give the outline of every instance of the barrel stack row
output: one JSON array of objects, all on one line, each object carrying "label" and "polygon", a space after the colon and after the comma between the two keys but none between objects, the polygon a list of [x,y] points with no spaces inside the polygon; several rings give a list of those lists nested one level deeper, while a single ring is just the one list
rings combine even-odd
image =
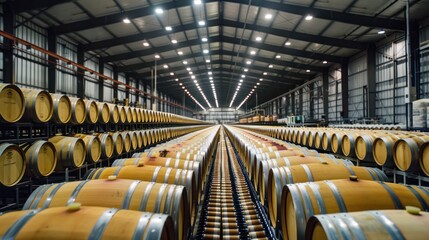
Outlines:
[{"label": "barrel stack row", "polygon": [[[352,166],[349,161],[337,159],[327,154],[317,154],[310,150],[267,136],[267,131],[270,127],[256,126],[249,128],[253,131],[246,130],[241,127],[228,126],[227,131],[241,158],[245,164],[250,176],[251,168],[255,168],[249,164],[260,164],[258,170],[262,176],[255,187],[259,193],[260,200],[264,203],[273,227],[277,230],[278,237],[285,239],[347,239],[358,238],[356,234],[364,238],[387,238],[392,231],[401,235],[406,238],[415,238],[427,229],[419,221],[429,222],[428,214],[420,210],[429,211],[429,191],[426,187],[411,186],[389,183],[385,174],[378,169]],[[254,184],[257,177],[255,173],[252,178]],[[408,227],[415,231],[401,230]],[[261,160],[251,160],[252,156]],[[377,226],[376,230],[370,230],[373,226]],[[278,133],[272,133],[275,138]],[[370,223],[364,219],[371,219]]]},{"label": "barrel stack row", "polygon": [[354,157],[361,161],[368,161],[375,162],[377,165],[389,168],[396,168],[404,172],[422,173],[429,177],[429,135],[425,132],[418,132],[387,130],[366,130],[326,128],[295,128],[271,127],[243,126],[243,127],[259,133],[308,147],[344,155],[347,157]]},{"label": "barrel stack row", "polygon": [[[196,185],[194,170],[202,173],[202,161],[210,158],[209,154],[213,153],[215,144],[211,144],[207,141],[217,141],[219,127],[210,127],[178,138],[150,149],[147,154],[134,163],[135,158],[130,161],[122,159],[114,163],[116,167],[93,169],[87,173],[86,180],[42,185],[33,192],[25,203],[22,211],[0,215],[0,236],[11,238],[39,234],[31,237],[50,238],[63,238],[72,234],[74,238],[99,239],[104,238],[127,239],[188,239],[192,220],[191,212],[196,206],[196,193],[201,191]],[[160,146],[164,146],[162,153],[175,152],[175,156],[166,159],[164,155],[157,157],[153,156]],[[205,157],[191,161],[190,156],[194,153]],[[60,227],[57,222],[61,221]],[[131,164],[120,164],[126,162]],[[79,233],[75,234],[77,228]]]},{"label": "barrel stack row", "polygon": [[134,107],[122,106],[110,103],[100,102],[72,97],[61,94],[52,94],[44,90],[36,89],[20,88],[15,85],[5,84],[0,84],[0,94],[2,106],[0,110],[0,122],[7,123],[23,122],[44,123],[51,121],[58,124],[83,124],[87,123],[92,124],[99,123],[103,124],[110,123],[116,124],[121,123],[175,123],[198,124],[204,123],[203,121],[174,114]]},{"label": "barrel stack row", "polygon": [[97,163],[101,159],[105,159],[117,156],[126,153],[139,150],[151,145],[175,138],[207,127],[203,125],[191,126],[175,127],[133,131],[98,133],[94,133],[93,135],[77,134],[70,136],[55,136],[48,139],[47,141],[41,140],[30,143],[24,143],[19,145],[5,144],[0,144],[0,157],[5,159],[3,169],[0,173],[0,184],[8,187],[13,186],[20,182],[24,176],[33,177],[46,177],[55,172],[64,171],[67,167],[69,170],[81,167],[86,162],[89,164]]}]

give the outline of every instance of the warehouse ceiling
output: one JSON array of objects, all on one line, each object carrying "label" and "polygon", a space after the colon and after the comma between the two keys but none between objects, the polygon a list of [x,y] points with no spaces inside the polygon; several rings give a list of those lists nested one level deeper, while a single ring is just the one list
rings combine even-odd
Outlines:
[{"label": "warehouse ceiling", "polygon": [[[313,78],[333,65],[338,64],[362,50],[366,50],[370,44],[378,41],[394,33],[405,31],[404,10],[405,0],[274,0],[270,1],[252,0],[218,1],[205,0],[198,1],[182,0],[178,1],[154,0],[14,0],[12,4],[16,12],[42,26],[51,29],[57,34],[79,44],[84,50],[92,52],[107,62],[118,66],[119,70],[150,83],[151,70],[156,64],[158,71],[158,90],[181,100],[185,91],[204,107],[237,107],[248,98],[248,106],[255,106],[257,91],[260,104]],[[413,20],[419,20],[427,16],[429,0],[410,0],[410,15]]]}]

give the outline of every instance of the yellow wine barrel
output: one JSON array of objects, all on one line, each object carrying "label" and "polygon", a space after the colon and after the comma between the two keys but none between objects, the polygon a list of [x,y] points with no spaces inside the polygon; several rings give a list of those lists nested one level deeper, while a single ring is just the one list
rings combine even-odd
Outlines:
[{"label": "yellow wine barrel", "polygon": [[122,135],[123,143],[124,148],[123,148],[125,152],[130,152],[132,143],[131,142],[131,135],[127,132],[121,132],[120,134]]},{"label": "yellow wine barrel", "polygon": [[79,138],[60,136],[56,136],[49,138],[49,142],[53,143],[55,147],[57,154],[57,161],[56,170],[62,170],[66,168],[72,168],[70,169],[76,168],[82,166],[85,160],[86,154],[86,149],[84,141]]},{"label": "yellow wine barrel", "polygon": [[194,171],[194,175],[196,176],[197,185],[203,190],[203,186],[201,182],[203,180],[202,171],[200,162],[194,161],[175,159],[170,158],[154,157],[144,157],[140,158],[130,158],[118,159],[113,162],[112,167],[115,167],[132,165],[136,166],[140,164],[148,165],[157,166],[169,167],[179,169],[190,170]]},{"label": "yellow wine barrel", "polygon": [[147,115],[147,122],[154,122],[154,111],[150,110],[148,110],[146,111]]},{"label": "yellow wine barrel", "polygon": [[72,112],[72,108],[70,99],[66,95],[58,94],[51,94],[53,100],[53,104],[54,110],[52,120],[53,121],[58,124],[65,124],[69,122],[71,118]]},{"label": "yellow wine barrel", "polygon": [[37,122],[38,123],[43,123],[47,122],[52,118],[54,109],[53,105],[53,101],[51,95],[46,91],[33,89],[21,88],[22,91],[25,97],[26,109],[22,120]]},{"label": "yellow wine barrel", "polygon": [[77,134],[73,136],[83,140],[85,144],[86,150],[86,156],[85,158],[88,163],[94,163],[98,162],[101,156],[102,149],[100,137],[93,135]]},{"label": "yellow wine barrel", "polygon": [[148,122],[148,115],[147,111],[149,110],[143,109],[142,108],[141,114],[142,122],[144,122],[144,123]]},{"label": "yellow wine barrel", "polygon": [[137,115],[138,115],[137,111],[135,107],[130,107],[130,109],[132,117],[132,121],[133,123],[137,123],[139,122],[138,119]]},{"label": "yellow wine barrel", "polygon": [[137,107],[134,108],[135,110],[137,123],[142,123],[142,109]]},{"label": "yellow wine barrel", "polygon": [[[426,239],[429,223],[429,213],[412,209],[415,207],[408,207],[408,210],[391,210],[369,211],[354,212],[348,213],[335,214],[317,215],[310,218],[308,224],[305,235],[305,240],[356,239],[361,236],[364,239]],[[353,226],[348,225],[347,223],[353,223]]]},{"label": "yellow wine barrel", "polygon": [[24,205],[23,210],[44,208],[61,207],[77,202],[84,206],[88,206],[112,208],[167,214],[171,216],[175,225],[176,239],[187,239],[187,234],[190,229],[190,213],[185,188],[181,186],[139,181],[137,180],[118,179],[114,180],[90,180],[55,184],[43,185],[37,188],[30,196]]},{"label": "yellow wine barrel", "polygon": [[127,123],[127,115],[125,109],[125,107],[123,106],[118,106],[119,116],[119,123]]},{"label": "yellow wine barrel", "polygon": [[356,137],[355,142],[355,154],[358,159],[362,161],[374,161],[373,157],[372,148],[374,141],[377,137],[377,135],[375,134],[363,134],[361,135]]},{"label": "yellow wine barrel", "polygon": [[3,185],[8,187],[16,185],[20,181],[24,175],[26,169],[25,160],[25,156],[21,149],[16,145],[5,143],[0,145],[0,183]]},{"label": "yellow wine barrel", "polygon": [[74,124],[83,124],[86,118],[86,107],[84,102],[82,99],[73,97],[70,97],[70,99],[72,107],[72,114],[70,122]]},{"label": "yellow wine barrel", "polygon": [[88,123],[94,124],[97,123],[99,116],[99,110],[97,105],[95,101],[91,100],[83,100],[85,104],[86,110],[86,117],[85,121]]},{"label": "yellow wine barrel", "polygon": [[95,136],[96,134],[99,138],[101,143],[101,158],[110,158],[113,154],[115,145],[114,144],[113,137],[107,133],[96,133]]},{"label": "yellow wine barrel", "polygon": [[20,88],[14,85],[0,83],[0,103],[2,107],[0,109],[0,121],[4,123],[13,123],[18,121],[22,118],[25,111],[26,102],[25,97],[23,93]]},{"label": "yellow wine barrel", "polygon": [[373,146],[372,145],[373,150],[372,151],[374,160],[379,166],[383,166],[391,168],[394,167],[393,154],[393,147],[396,141],[399,139],[409,137],[406,135],[399,135],[391,134],[384,136],[378,137],[374,139]]},{"label": "yellow wine barrel", "polygon": [[345,134],[345,132],[334,132],[336,133],[332,134],[331,145],[332,152],[335,153],[341,154],[342,152],[342,139]]},{"label": "yellow wine barrel", "polygon": [[119,123],[120,119],[120,115],[118,106],[115,104],[108,104],[110,115],[110,123]]},{"label": "yellow wine barrel", "polygon": [[109,122],[110,120],[110,111],[109,107],[106,103],[102,102],[96,102],[98,109],[99,114],[98,118],[98,122],[104,124]]},{"label": "yellow wine barrel", "polygon": [[130,137],[131,143],[131,150],[133,151],[137,149],[138,149],[138,137],[136,132],[134,131],[130,131],[128,132],[127,132]]},{"label": "yellow wine barrel", "polygon": [[356,176],[358,178],[363,180],[382,181],[388,181],[387,177],[381,170],[374,168],[330,164],[326,163],[327,164],[305,164],[286,167],[272,168],[269,173],[267,187],[267,202],[269,211],[269,215],[274,227],[276,227],[275,223],[278,218],[278,210],[280,209],[283,186],[290,184],[321,181],[325,180],[344,179],[348,179],[350,175]]},{"label": "yellow wine barrel", "polygon": [[195,177],[194,172],[189,170],[175,169],[166,167],[145,165],[141,165],[135,166],[112,167],[93,169],[89,170],[87,173],[86,179],[90,180],[97,179],[107,179],[113,175],[120,179],[127,179],[147,181],[161,183],[181,185],[186,187],[187,195],[189,201],[189,205],[191,210],[191,216],[193,216],[194,209],[198,200],[196,196],[197,196],[197,191]]},{"label": "yellow wine barrel", "polygon": [[174,239],[174,226],[172,220],[168,215],[128,210],[120,210],[112,208],[78,206],[80,205],[76,204],[68,207],[61,207],[44,209],[10,212],[0,215],[0,235],[4,239],[109,239],[145,239],[149,240],[158,239]]},{"label": "yellow wine barrel", "polygon": [[342,153],[344,156],[348,156],[352,157],[355,156],[355,144],[356,138],[361,134],[358,132],[348,132],[347,134],[343,135],[343,137],[341,141],[341,147]]},{"label": "yellow wine barrel", "polygon": [[319,156],[294,156],[279,158],[274,159],[264,160],[260,162],[260,166],[257,175],[256,173],[255,179],[259,179],[255,183],[256,188],[259,193],[261,198],[261,202],[264,203],[266,196],[266,192],[268,188],[268,180],[270,169],[274,168],[285,167],[304,164],[319,164],[324,163],[344,165],[353,166],[353,163],[347,160],[336,159],[333,155],[325,154]]},{"label": "yellow wine barrel", "polygon": [[304,239],[307,220],[314,215],[344,212],[349,212],[369,210],[402,209],[408,205],[415,206],[427,211],[429,202],[429,196],[426,188],[421,187],[390,183],[362,180],[358,180],[352,178],[349,180],[329,180],[317,182],[291,184],[284,187],[281,200],[281,207],[278,216],[280,220],[283,239]]},{"label": "yellow wine barrel", "polygon": [[117,155],[121,155],[124,150],[124,140],[121,133],[119,132],[109,132],[109,135],[111,135],[114,143],[114,154]]},{"label": "yellow wine barrel", "polygon": [[51,142],[40,140],[35,142],[26,148],[24,149],[26,160],[26,167],[28,175],[32,176],[41,177],[47,177],[55,170],[57,162],[57,156],[55,147]]},{"label": "yellow wine barrel", "polygon": [[125,112],[126,120],[125,122],[128,123],[133,123],[133,116],[131,108],[127,106],[124,106],[123,108]]},{"label": "yellow wine barrel", "polygon": [[331,144],[332,139],[332,135],[334,134],[334,131],[324,131],[322,135],[321,144],[322,149],[325,151],[332,151],[332,147],[331,149],[332,143]]},{"label": "yellow wine barrel", "polygon": [[420,171],[420,148],[425,142],[429,142],[429,136],[413,136],[415,137],[401,139],[397,140],[394,145],[393,150],[394,154],[393,155],[394,161],[397,168],[402,171],[412,172],[416,172]]}]

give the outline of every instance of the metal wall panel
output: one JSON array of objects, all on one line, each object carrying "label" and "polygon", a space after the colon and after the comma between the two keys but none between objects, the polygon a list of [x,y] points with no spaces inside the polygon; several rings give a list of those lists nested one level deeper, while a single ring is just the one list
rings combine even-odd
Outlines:
[{"label": "metal wall panel", "polygon": [[[46,63],[47,56],[33,49],[26,49],[23,51],[17,51],[14,60],[14,82],[20,86],[40,88],[47,89],[47,61]],[[44,29],[30,22],[28,22],[16,28],[15,33],[16,36],[40,47],[47,48],[47,31]],[[25,20],[21,17],[17,16],[17,24]],[[25,48],[25,46],[19,45],[18,48]]]},{"label": "metal wall panel", "polygon": [[[111,81],[107,80],[105,81],[104,82],[104,87],[103,91],[104,91],[103,101],[108,102],[113,102],[113,84]],[[109,77],[112,78],[113,78],[113,70],[111,66],[107,65],[105,65],[104,70],[104,75]]]},{"label": "metal wall panel", "polygon": [[406,47],[404,39],[387,44],[378,48],[376,55],[376,116],[381,119],[381,121],[388,123],[405,123],[406,119],[405,112],[406,114],[406,108],[404,100],[404,96],[406,84],[406,56],[405,58]]},{"label": "metal wall panel", "polygon": [[[76,77],[77,67],[73,66],[61,61],[58,66],[56,71],[57,85],[57,91],[63,93],[70,95],[77,96],[77,75]],[[77,47],[73,44],[58,37],[57,44],[57,54],[74,62],[77,62]]]},{"label": "metal wall panel", "polygon": [[[119,100],[123,100],[126,99],[125,87],[123,85],[119,85],[118,88],[118,98]],[[125,83],[126,82],[125,75],[126,74],[120,73],[118,74],[118,78],[117,80],[123,83]]]},{"label": "metal wall panel", "polygon": [[[421,98],[429,98],[429,48],[427,44],[421,51],[420,54],[420,67],[419,71],[420,81],[420,90],[419,88]],[[429,26],[422,29],[421,28],[420,35],[420,41],[421,43],[429,41]]]},{"label": "metal wall panel", "polygon": [[313,103],[314,107],[314,119],[321,119],[322,115],[324,115],[323,100],[323,90],[322,85],[323,87],[323,83],[322,79],[319,80],[313,83],[314,87],[313,85],[314,91],[313,89],[314,95]]},{"label": "metal wall panel", "polygon": [[349,76],[348,88],[349,102],[349,118],[353,120],[359,119],[364,117],[368,114],[364,113],[367,112],[367,97],[363,95],[367,86],[367,57],[366,52],[362,54],[357,56],[349,62],[349,70],[348,68]]},{"label": "metal wall panel", "polygon": [[307,86],[303,88],[303,94],[302,99],[303,103],[302,105],[303,107],[302,111],[302,115],[306,118],[304,119],[309,119],[310,117],[310,106],[311,102],[310,95],[310,88],[311,87]]},{"label": "metal wall panel", "polygon": [[[98,76],[95,75],[88,72],[85,72],[85,96],[90,99],[97,100],[98,100],[99,93],[98,82]],[[92,70],[97,72],[99,71],[98,58],[96,58],[86,53],[85,54],[85,59],[84,66],[91,69]]]},{"label": "metal wall panel", "polygon": [[341,69],[336,69],[331,71],[330,70],[329,76],[328,97],[328,115],[329,121],[340,121],[341,119],[340,113],[342,110],[342,102],[341,81]]}]

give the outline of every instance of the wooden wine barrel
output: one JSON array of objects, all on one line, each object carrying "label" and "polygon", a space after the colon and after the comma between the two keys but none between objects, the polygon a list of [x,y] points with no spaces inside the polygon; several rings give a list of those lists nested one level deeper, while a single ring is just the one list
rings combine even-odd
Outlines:
[{"label": "wooden wine barrel", "polygon": [[77,134],[73,136],[83,140],[85,144],[86,150],[86,156],[85,158],[88,163],[94,163],[98,162],[101,156],[102,149],[101,142],[100,138],[98,136],[94,135]]},{"label": "wooden wine barrel", "polygon": [[84,206],[88,206],[112,208],[167,214],[171,216],[175,225],[176,239],[187,239],[190,228],[190,212],[185,189],[183,186],[171,185],[149,182],[135,180],[118,179],[114,180],[90,180],[55,184],[43,185],[37,188],[30,196],[24,205],[23,210],[43,208],[62,207],[76,202],[80,203]]},{"label": "wooden wine barrel", "polygon": [[[408,210],[391,210],[369,211],[356,212],[336,214],[317,215],[310,218],[308,224],[305,235],[306,240],[350,239],[357,238],[357,236],[367,239],[419,239],[424,240],[427,234],[429,222],[429,213],[418,211],[418,208],[408,207]],[[348,227],[345,223],[353,223],[353,227]]]},{"label": "wooden wine barrel", "polygon": [[316,132],[314,139],[314,147],[317,149],[322,150],[322,139],[324,131],[322,130],[320,130]]},{"label": "wooden wine barrel", "polygon": [[119,109],[117,105],[115,104],[108,104],[110,115],[110,123],[119,123],[120,117]]},{"label": "wooden wine barrel", "polygon": [[44,209],[10,212],[0,215],[0,235],[4,239],[146,239],[150,240],[157,239],[174,239],[174,226],[172,220],[168,215],[128,210],[120,210],[112,208],[92,207],[80,206],[76,204],[68,207],[61,207]]},{"label": "wooden wine barrel", "polygon": [[146,109],[142,109],[141,114],[142,122],[146,123],[147,121],[148,123],[148,114]]},{"label": "wooden wine barrel", "polygon": [[25,156],[19,146],[12,144],[4,143],[0,145],[0,183],[5,186],[8,187],[16,185],[20,181],[24,175],[26,169],[25,160]]},{"label": "wooden wine barrel", "polygon": [[150,157],[160,157],[176,159],[200,162],[202,166],[203,172],[202,174],[204,175],[207,168],[207,164],[205,156],[201,154],[193,154],[185,152],[166,152],[150,151],[148,152],[136,153],[132,156],[133,158]]},{"label": "wooden wine barrel", "polygon": [[118,106],[119,116],[119,123],[127,123],[127,115],[125,109],[125,107],[123,106]]},{"label": "wooden wine barrel", "polygon": [[413,136],[415,137],[401,139],[397,140],[394,145],[393,149],[394,155],[393,153],[393,158],[396,166],[399,170],[409,172],[417,172],[421,170],[420,165],[420,148],[424,143],[429,142],[429,136]]},{"label": "wooden wine barrel", "polygon": [[30,121],[38,123],[43,123],[47,122],[52,118],[54,109],[53,102],[51,95],[47,91],[34,89],[21,88],[22,91],[25,97],[26,108],[24,115],[22,119],[26,121]]},{"label": "wooden wine barrel", "polygon": [[347,160],[336,159],[333,155],[325,154],[319,156],[293,156],[274,159],[264,160],[260,162],[260,166],[258,172],[255,177],[256,181],[254,183],[256,188],[260,195],[261,201],[263,205],[266,197],[266,192],[268,188],[268,180],[270,169],[274,168],[285,167],[304,164],[319,164],[323,163],[336,164],[342,165],[353,166],[353,163]]},{"label": "wooden wine barrel", "polygon": [[86,110],[86,116],[85,121],[88,123],[94,124],[97,123],[99,116],[99,110],[97,105],[95,101],[91,100],[83,100],[85,104]]},{"label": "wooden wine barrel", "polygon": [[137,123],[142,123],[142,109],[137,107],[135,107],[135,108]]},{"label": "wooden wine barrel", "polygon": [[49,137],[49,142],[53,143],[55,147],[57,154],[57,161],[56,170],[63,170],[66,168],[71,168],[69,169],[77,168],[83,165],[86,155],[86,149],[84,141],[79,138],[60,136],[55,136],[50,138]]},{"label": "wooden wine barrel", "polygon": [[113,162],[112,167],[115,167],[132,165],[136,166],[140,164],[155,166],[159,166],[168,167],[179,169],[190,170],[194,171],[194,175],[196,176],[197,185],[203,190],[203,185],[201,181],[203,180],[202,171],[202,165],[200,162],[194,161],[175,159],[170,158],[154,157],[143,157],[141,158],[130,158],[118,159]]},{"label": "wooden wine barrel", "polygon": [[86,107],[84,102],[82,99],[73,97],[70,97],[70,99],[72,106],[72,115],[70,121],[71,123],[76,124],[83,124],[86,118]]},{"label": "wooden wine barrel", "polygon": [[332,134],[331,143],[331,148],[333,153],[342,153],[342,139],[345,134],[344,132],[334,132],[336,133]]},{"label": "wooden wine barrel", "polygon": [[356,138],[361,134],[357,132],[348,132],[347,134],[343,135],[341,142],[341,146],[342,154],[345,156],[355,157],[355,144]]},{"label": "wooden wine barrel", "polygon": [[133,151],[137,149],[138,149],[138,137],[135,131],[131,131],[127,132],[130,137],[131,143],[131,150]]},{"label": "wooden wine barrel", "polygon": [[283,187],[289,184],[321,181],[325,180],[344,179],[348,179],[352,175],[362,180],[383,181],[388,181],[387,176],[380,170],[376,168],[359,167],[337,164],[338,165],[326,163],[324,164],[305,164],[286,167],[272,168],[269,173],[267,188],[267,203],[269,211],[269,215],[274,227],[276,227],[275,223],[278,218],[278,211],[280,208]]},{"label": "wooden wine barrel", "polygon": [[128,123],[133,123],[133,117],[131,108],[127,106],[124,106],[123,108],[125,112],[126,120],[125,122]]},{"label": "wooden wine barrel", "polygon": [[378,137],[374,140],[372,148],[373,157],[375,162],[380,166],[390,167],[390,168],[394,167],[393,154],[393,147],[395,142],[399,139],[409,137],[406,135],[402,135],[390,134],[384,136]]},{"label": "wooden wine barrel", "polygon": [[134,131],[135,135],[136,133],[137,141],[137,148],[139,149],[143,148],[143,132],[141,131]]},{"label": "wooden wine barrel", "polygon": [[362,161],[374,161],[373,156],[372,149],[374,141],[377,137],[377,135],[375,134],[362,134],[364,135],[357,136],[355,140],[355,154],[358,159]]},{"label": "wooden wine barrel", "polygon": [[110,120],[110,111],[109,107],[106,103],[102,102],[96,102],[98,109],[99,114],[98,118],[98,122],[104,124],[109,122]]},{"label": "wooden wine barrel", "polygon": [[109,132],[109,135],[111,135],[114,143],[114,154],[117,155],[121,155],[124,150],[124,140],[121,133],[119,132]]},{"label": "wooden wine barrel", "polygon": [[53,100],[53,104],[54,110],[52,120],[53,121],[58,124],[65,124],[69,122],[71,118],[72,112],[72,108],[70,99],[66,95],[58,94],[51,94]]},{"label": "wooden wine barrel", "polygon": [[132,143],[131,142],[131,135],[127,132],[123,132],[119,133],[121,134],[123,141],[123,148],[124,152],[130,152]]},{"label": "wooden wine barrel", "polygon": [[115,145],[114,147],[114,144],[113,137],[107,133],[96,133],[95,135],[99,137],[101,144],[101,158],[110,158],[113,154]]},{"label": "wooden wine barrel", "polygon": [[427,211],[429,202],[429,194],[425,188],[421,187],[390,183],[362,180],[357,180],[351,177],[351,180],[330,180],[317,182],[290,184],[283,188],[280,212],[277,214],[281,224],[283,239],[304,239],[304,235],[307,221],[313,215],[343,212],[348,212],[368,210],[401,209],[408,205],[415,206]]},{"label": "wooden wine barrel", "polygon": [[150,110],[148,110],[146,111],[147,115],[147,122],[154,122],[155,118],[154,120],[154,111]]},{"label": "wooden wine barrel", "polygon": [[120,179],[129,179],[172,184],[181,185],[186,187],[187,195],[189,201],[189,205],[191,210],[191,216],[193,216],[196,204],[200,200],[197,197],[197,193],[196,182],[194,172],[189,170],[175,169],[166,167],[145,165],[141,165],[135,166],[111,167],[104,168],[90,169],[87,173],[86,179],[90,180],[97,179],[107,179],[113,175]]},{"label": "wooden wine barrel", "polygon": [[0,83],[0,103],[2,107],[0,109],[0,122],[7,123],[13,123],[18,121],[22,118],[25,111],[26,102],[25,97],[23,93],[20,88],[14,85],[10,84],[6,84]]},{"label": "wooden wine barrel", "polygon": [[132,117],[132,121],[133,123],[137,123],[139,122],[138,119],[137,115],[138,115],[137,111],[135,107],[130,107],[130,109]]},{"label": "wooden wine barrel", "polygon": [[55,170],[57,162],[57,156],[55,147],[52,143],[43,140],[39,140],[21,149],[25,152],[26,162],[26,169],[29,176],[42,177],[47,177]]}]

